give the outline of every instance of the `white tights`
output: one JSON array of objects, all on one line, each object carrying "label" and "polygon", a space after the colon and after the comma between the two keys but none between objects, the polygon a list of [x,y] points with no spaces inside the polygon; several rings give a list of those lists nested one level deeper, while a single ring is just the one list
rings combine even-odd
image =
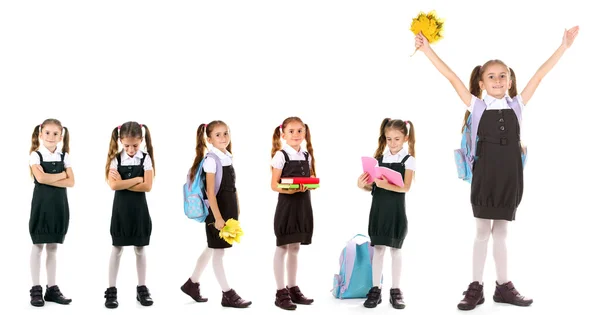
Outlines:
[{"label": "white tights", "polygon": [[[383,270],[383,263],[386,247],[382,245],[374,245],[374,252],[372,264],[372,276],[373,286],[381,287],[381,278]],[[399,288],[400,279],[402,263],[401,258],[401,250],[397,248],[390,248],[390,252],[392,257],[392,288]]]},{"label": "white tights", "polygon": [[207,247],[202,253],[198,259],[193,273],[190,279],[193,283],[198,283],[202,274],[210,259],[212,256],[212,264],[215,275],[218,282],[221,288],[222,292],[227,292],[231,290],[227,281],[225,273],[223,260],[225,249],[213,249]]},{"label": "white tights", "polygon": [[476,226],[477,230],[473,250],[473,281],[478,281],[479,283],[483,283],[483,276],[485,263],[490,235],[493,237],[493,256],[495,261],[497,281],[500,285],[508,282],[507,267],[507,248],[506,241],[507,237],[508,221],[502,220],[496,220],[480,219],[476,218]]},{"label": "white tights", "polygon": [[[298,267],[298,255],[300,248],[300,243],[295,243],[281,246],[277,246],[276,249],[273,262],[275,279],[276,280],[277,290],[285,289],[284,276],[285,275],[284,268],[284,264],[287,268],[287,274],[288,286],[291,287],[297,286],[296,280]],[[287,254],[287,264],[284,263]]]},{"label": "white tights", "polygon": [[[58,245],[59,244],[54,243],[50,244],[45,244],[46,252],[46,260],[47,282],[48,287],[56,285],[56,256]],[[41,258],[44,247],[44,244],[33,244],[30,259],[30,268],[33,286],[40,285],[40,280]]]},{"label": "white tights", "polygon": [[[109,262],[109,287],[116,287],[117,276],[119,269],[120,262],[123,251],[123,247],[119,246],[113,246]],[[144,247],[134,247],[134,251],[136,256],[136,266],[138,278],[138,286],[145,285],[146,277],[146,256],[145,252]]]}]

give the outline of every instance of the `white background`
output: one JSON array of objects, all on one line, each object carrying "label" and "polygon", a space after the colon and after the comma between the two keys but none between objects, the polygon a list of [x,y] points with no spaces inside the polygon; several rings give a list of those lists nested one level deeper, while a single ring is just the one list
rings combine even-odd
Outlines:
[{"label": "white background", "polygon": [[[486,302],[472,314],[544,314],[554,309],[582,313],[596,307],[598,272],[596,221],[598,208],[593,126],[597,121],[597,42],[598,27],[590,4],[577,0],[553,4],[529,1],[318,1],[5,1],[0,6],[0,98],[3,127],[2,173],[0,207],[4,214],[0,234],[2,253],[0,295],[4,301],[0,311],[34,312],[29,303],[29,257],[31,242],[27,229],[33,185],[28,173],[28,153],[32,128],[51,116],[60,119],[70,130],[76,186],[68,190],[72,221],[65,242],[58,251],[58,285],[73,302],[69,307],[48,303],[44,314],[80,314],[84,312],[199,314],[209,312],[233,312],[220,306],[221,293],[209,264],[201,280],[203,293],[210,302],[198,305],[178,289],[192,273],[198,255],[206,245],[204,227],[183,215],[181,187],[194,156],[196,126],[218,118],[230,124],[241,207],[241,223],[247,235],[225,254],[228,283],[253,304],[245,313],[276,312],[272,259],[275,248],[273,217],[277,196],[270,188],[269,162],[273,129],[289,116],[298,115],[312,128],[317,172],[323,186],[313,193],[315,228],[312,245],[301,247],[299,285],[307,296],[315,298],[314,306],[299,306],[297,313],[343,310],[352,313],[363,313],[362,300],[336,301],[330,291],[340,252],[352,235],[367,232],[370,196],[355,186],[361,172],[360,157],[375,152],[380,121],[385,117],[409,119],[415,123],[418,168],[414,185],[407,197],[409,232],[405,243],[402,282],[408,314],[452,314],[471,280],[471,256],[474,225],[467,184],[457,179],[451,151],[459,146],[461,122],[465,108],[452,88],[420,52],[411,59],[415,39],[408,29],[412,18],[420,11],[434,9],[446,20],[445,38],[433,47],[466,83],[473,66],[498,57],[516,70],[519,91],[560,44],[564,28],[581,25],[580,36],[540,86],[524,113],[523,138],[529,146],[524,198],[509,231],[509,277],[523,294],[535,298],[531,308],[497,305],[492,300],[495,277],[491,246],[485,276]],[[148,252],[148,285],[156,304],[144,309],[135,300],[136,273],[134,251],[128,247],[122,258],[118,282],[120,308],[109,311],[103,307],[111,245],[109,230],[113,194],[103,177],[111,129],[130,119],[149,125],[155,146],[156,178],[148,197],[154,228]],[[374,312],[395,312],[388,303],[390,274],[388,253],[385,263],[384,301]]]}]

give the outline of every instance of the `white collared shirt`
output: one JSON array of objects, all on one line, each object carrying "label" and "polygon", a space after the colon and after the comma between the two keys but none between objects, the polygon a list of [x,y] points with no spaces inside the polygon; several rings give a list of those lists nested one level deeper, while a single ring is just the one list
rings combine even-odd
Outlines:
[{"label": "white collared shirt", "polygon": [[[510,109],[508,102],[513,100],[507,95],[500,99],[487,95],[481,100],[487,105],[486,110],[491,110]],[[522,113],[524,106],[522,99],[521,94],[515,96],[518,102]],[[479,100],[476,96],[472,95],[470,106],[468,108],[469,111],[471,111],[476,101]]]},{"label": "white collared shirt", "polygon": [[[282,149],[286,152],[289,157],[289,160],[307,160],[303,152],[308,152],[301,148],[300,151],[297,151],[290,146],[285,144]],[[281,151],[277,151],[272,159],[271,164],[272,167],[278,169],[283,169],[285,162],[285,157]],[[312,158],[309,153],[308,159],[309,163],[309,167],[311,167]]]},{"label": "white collared shirt", "polygon": [[[385,147],[387,148],[384,150],[382,162],[385,163],[400,163],[408,153],[408,151],[404,148],[403,148],[397,153],[392,155],[389,149],[390,148]],[[415,171],[416,171],[416,159],[412,156],[411,156],[406,160],[405,165],[405,169],[409,169]]]},{"label": "white collared shirt", "polygon": [[[120,153],[121,159],[121,166],[131,166],[140,165],[141,161],[144,152],[142,150],[138,150],[131,158],[123,149]],[[151,156],[147,154],[146,155],[143,166],[145,171],[153,170]],[[116,156],[111,162],[110,169],[117,169],[117,161]]]},{"label": "white collared shirt", "polygon": [[[56,162],[61,160],[62,151],[57,147],[54,153],[51,153],[44,145],[40,145],[38,149],[42,156],[44,162]],[[30,155],[30,159],[29,163],[31,167],[31,165],[40,164],[40,159],[38,154],[34,150]],[[65,169],[70,168],[71,166],[71,162],[70,157],[68,153],[63,153],[65,154],[64,159],[64,165]]]},{"label": "white collared shirt", "polygon": [[[228,151],[225,152],[225,153],[220,150],[213,147],[211,147],[210,152],[215,153],[220,160],[222,166],[227,166],[232,165],[232,154]],[[213,157],[209,156],[207,156],[203,164],[203,169],[205,173],[216,173],[216,162]]]}]

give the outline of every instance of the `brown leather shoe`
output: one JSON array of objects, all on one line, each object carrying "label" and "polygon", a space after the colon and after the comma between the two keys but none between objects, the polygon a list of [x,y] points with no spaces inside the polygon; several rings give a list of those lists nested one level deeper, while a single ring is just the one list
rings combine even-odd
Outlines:
[{"label": "brown leather shoe", "polygon": [[298,306],[292,302],[289,290],[286,288],[284,288],[280,290],[277,290],[276,295],[275,305],[285,310],[295,310]]},{"label": "brown leather shoe", "polygon": [[515,288],[512,282],[510,281],[501,285],[496,282],[496,287],[495,292],[493,298],[495,302],[502,303],[506,303],[518,306],[528,306],[533,303],[533,299],[528,299],[521,295]]},{"label": "brown leather shoe", "polygon": [[187,282],[183,285],[181,286],[181,290],[188,295],[197,302],[206,302],[209,300],[208,299],[201,296],[200,291],[200,285],[201,284],[192,282],[192,280],[188,278]]},{"label": "brown leather shoe", "polygon": [[464,297],[457,306],[459,310],[473,310],[476,306],[484,303],[485,299],[483,293],[483,285],[476,281],[469,284],[467,291],[463,292]]},{"label": "brown leather shoe", "polygon": [[245,308],[251,305],[252,303],[251,301],[247,301],[243,299],[232,289],[228,291],[223,293],[221,304],[223,307],[244,308]]},{"label": "brown leather shoe", "polygon": [[289,293],[290,293],[291,301],[296,304],[310,305],[315,301],[306,297],[305,297],[297,285],[293,287],[288,287]]}]

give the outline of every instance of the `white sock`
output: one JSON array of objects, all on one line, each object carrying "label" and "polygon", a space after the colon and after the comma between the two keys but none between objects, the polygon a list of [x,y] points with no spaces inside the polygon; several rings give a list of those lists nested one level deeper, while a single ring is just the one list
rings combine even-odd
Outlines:
[{"label": "white sock", "polygon": [[492,233],[494,243],[493,246],[493,255],[495,260],[497,280],[498,284],[503,284],[508,282],[507,265],[507,244],[506,244],[508,229],[508,221],[502,220],[495,220],[493,224]]},{"label": "white sock", "polygon": [[207,247],[202,253],[197,260],[195,268],[193,273],[190,279],[193,283],[198,283],[202,274],[206,267],[209,261],[213,254],[213,250],[212,249]]},{"label": "white sock", "polygon": [[145,248],[143,247],[134,247],[134,251],[136,256],[136,267],[138,278],[138,286],[141,286],[146,284],[146,274],[147,264],[146,259]]},{"label": "white sock", "polygon": [[372,261],[372,278],[373,286],[381,288],[381,278],[383,270],[383,263],[386,247],[382,245],[374,245],[374,253]]},{"label": "white sock", "polygon": [[288,245],[281,246],[277,246],[275,252],[273,262],[273,266],[275,279],[277,287],[277,291],[285,288],[284,278],[285,274],[284,267],[285,257],[287,253]]},{"label": "white sock", "polygon": [[43,249],[43,244],[33,244],[31,251],[30,258],[30,269],[33,286],[40,285],[40,275],[41,261],[41,257]]},{"label": "white sock", "polygon": [[123,252],[123,247],[117,246],[113,246],[112,249],[109,261],[109,287],[116,287],[117,274],[118,274],[121,256]]},{"label": "white sock", "polygon": [[47,282],[48,287],[52,287],[52,286],[56,285],[56,281],[57,259],[57,252],[58,244],[52,243],[54,244],[46,244],[46,256],[47,254],[46,262],[47,278]]},{"label": "white sock", "polygon": [[481,285],[483,282],[483,276],[486,257],[487,255],[488,243],[491,232],[491,220],[486,219],[482,219],[476,218],[476,228],[477,230],[473,248],[473,261],[472,259],[473,268],[472,273],[473,281],[478,281]]},{"label": "white sock", "polygon": [[221,288],[222,292],[227,292],[231,290],[229,286],[225,275],[223,259],[225,251],[224,249],[213,249],[213,269],[218,282]]},{"label": "white sock", "polygon": [[298,260],[298,256],[300,248],[300,243],[288,244],[287,257],[287,265],[286,263],[287,271],[288,287],[292,287],[297,286],[297,280]]},{"label": "white sock", "polygon": [[396,288],[400,289],[400,281],[401,277],[402,261],[401,250],[397,248],[390,248],[390,252],[392,257],[392,289]]}]

